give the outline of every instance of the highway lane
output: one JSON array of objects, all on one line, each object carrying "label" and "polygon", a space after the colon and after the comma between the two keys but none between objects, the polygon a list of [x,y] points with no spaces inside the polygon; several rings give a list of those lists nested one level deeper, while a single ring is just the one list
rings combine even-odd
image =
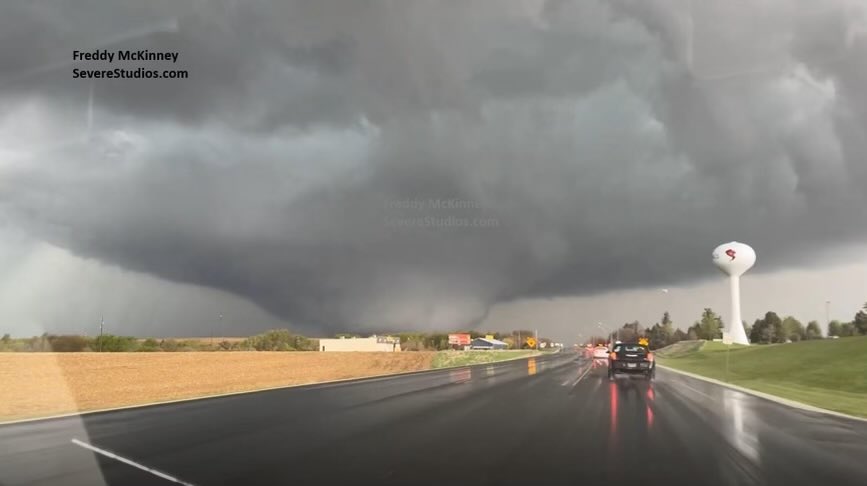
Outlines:
[{"label": "highway lane", "polygon": [[528,360],[337,384],[303,387],[4,426],[0,428],[0,485],[91,484],[177,484],[115,460],[101,456],[70,442],[75,438],[196,486],[231,484],[487,484],[636,484],[636,480],[657,484],[770,485],[867,484],[867,424],[795,409],[661,369],[654,383],[639,377],[620,377],[613,382],[576,355],[567,353]]}]

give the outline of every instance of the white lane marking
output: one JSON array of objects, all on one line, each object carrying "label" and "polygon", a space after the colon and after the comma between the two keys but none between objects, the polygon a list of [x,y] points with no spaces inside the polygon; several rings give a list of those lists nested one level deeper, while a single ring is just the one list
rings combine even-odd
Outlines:
[{"label": "white lane marking", "polygon": [[[584,373],[579,376],[575,381],[571,383],[571,387],[575,386],[591,371],[592,367],[588,366]],[[569,384],[568,379],[567,381],[561,384],[561,386],[566,386]]]},{"label": "white lane marking", "polygon": [[105,456],[134,467],[154,475],[172,482],[186,486],[195,486],[190,483],[185,482],[177,478],[157,470],[145,466],[105,450],[84,442],[74,438],[70,441],[79,446]]},{"label": "white lane marking", "polygon": [[715,399],[710,395],[695,388],[681,381],[680,385],[686,388],[707,398],[711,400]]}]

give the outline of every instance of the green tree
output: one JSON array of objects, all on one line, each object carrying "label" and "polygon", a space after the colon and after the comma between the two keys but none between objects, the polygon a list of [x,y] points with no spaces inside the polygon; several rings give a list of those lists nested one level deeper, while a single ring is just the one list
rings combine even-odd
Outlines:
[{"label": "green tree", "polygon": [[722,319],[714,313],[711,308],[705,308],[702,314],[701,320],[695,324],[697,327],[696,332],[700,339],[711,340],[722,337]]},{"label": "green tree", "polygon": [[667,311],[665,311],[662,318],[661,323],[662,328],[665,330],[668,335],[673,334],[674,330],[673,322],[670,317],[670,313]]},{"label": "green tree", "polygon": [[773,312],[769,312],[765,318],[768,324],[773,331],[774,338],[771,342],[779,343],[783,343],[786,341],[785,330],[782,320],[777,314]]},{"label": "green tree", "polygon": [[783,319],[782,323],[785,339],[782,341],[790,340],[793,342],[797,342],[801,340],[805,337],[806,332],[803,324],[795,318],[791,316],[788,316]]},{"label": "green tree", "polygon": [[675,342],[674,337],[675,331],[670,316],[669,312],[665,311],[660,322],[655,324],[644,332],[644,336],[648,338],[650,349],[659,349]]},{"label": "green tree", "polygon": [[776,313],[772,312],[767,312],[763,319],[759,319],[754,322],[751,332],[750,339],[751,342],[765,344],[780,342],[785,342],[786,338],[782,321]]},{"label": "green tree", "polygon": [[0,342],[2,342],[2,344],[9,344],[11,340],[11,338],[10,334],[6,333],[0,338]]},{"label": "green tree", "polygon": [[805,332],[805,339],[812,340],[817,339],[821,339],[822,337],[821,329],[817,321],[813,320],[808,323]]},{"label": "green tree", "polygon": [[632,321],[634,322],[624,324],[615,334],[615,339],[625,342],[635,342],[643,332],[643,328],[638,321]]},{"label": "green tree", "polygon": [[842,328],[842,324],[839,320],[834,320],[829,322],[828,327],[828,336],[841,336]]},{"label": "green tree", "polygon": [[448,338],[448,334],[440,333],[433,333],[428,335],[424,339],[424,348],[431,350],[445,350],[449,349]]},{"label": "green tree", "polygon": [[668,311],[665,311],[662,318],[658,332],[658,339],[663,347],[673,343],[674,327]]},{"label": "green tree", "polygon": [[648,330],[647,329],[646,335],[649,341],[649,347],[652,349],[658,349],[667,345],[667,341],[662,331],[662,326],[658,323],[657,323]]},{"label": "green tree", "polygon": [[853,322],[849,322],[841,324],[841,332],[840,337],[847,337],[856,336],[858,332],[856,327]]},{"label": "green tree", "polygon": [[853,320],[853,324],[857,333],[863,335],[867,335],[867,303],[865,303],[861,310],[857,312]]},{"label": "green tree", "polygon": [[756,319],[750,329],[749,339],[751,343],[761,343],[765,344],[769,341],[764,340],[767,333],[766,329],[767,325],[764,319]]}]

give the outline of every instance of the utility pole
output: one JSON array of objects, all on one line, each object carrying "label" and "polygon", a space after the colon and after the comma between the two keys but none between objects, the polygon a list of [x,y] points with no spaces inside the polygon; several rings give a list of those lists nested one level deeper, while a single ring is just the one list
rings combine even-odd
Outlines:
[{"label": "utility pole", "polygon": [[98,341],[99,341],[98,350],[100,352],[102,352],[102,346],[103,338],[102,340],[103,335],[104,323],[104,313],[101,317],[99,336]]},{"label": "utility pole", "polygon": [[537,350],[539,349],[538,330],[539,329],[535,329],[534,331],[534,335],[535,349]]}]

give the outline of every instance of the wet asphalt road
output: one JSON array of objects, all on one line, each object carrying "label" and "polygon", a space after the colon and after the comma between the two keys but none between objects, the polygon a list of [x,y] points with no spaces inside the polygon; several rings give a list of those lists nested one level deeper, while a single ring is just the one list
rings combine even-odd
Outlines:
[{"label": "wet asphalt road", "polygon": [[641,377],[620,377],[612,382],[579,355],[564,353],[527,360],[339,384],[318,385],[11,425],[0,427],[0,485],[168,485],[177,483],[71,443],[74,438],[192,485],[411,484],[582,484],[835,485],[867,485],[867,423],[795,409],[661,369],[653,383]]}]

